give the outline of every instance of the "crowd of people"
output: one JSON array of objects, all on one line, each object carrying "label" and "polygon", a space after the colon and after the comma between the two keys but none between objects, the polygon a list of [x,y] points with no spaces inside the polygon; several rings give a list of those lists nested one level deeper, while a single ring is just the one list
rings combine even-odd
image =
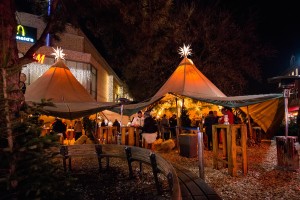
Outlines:
[{"label": "crowd of people", "polygon": [[[172,114],[169,119],[165,113],[160,119],[155,117],[151,115],[149,111],[144,112],[138,111],[135,117],[129,122],[130,126],[136,127],[139,135],[149,144],[153,143],[157,138],[161,138],[164,140],[172,139],[176,138],[176,134],[177,118],[176,114]],[[230,108],[224,108],[220,111],[222,112],[222,116],[218,116],[218,111],[209,111],[202,122],[203,128],[205,129],[205,133],[207,137],[207,146],[208,150],[212,150],[212,125],[217,124],[235,124],[235,119],[234,114]],[[66,133],[67,131],[67,125],[60,118],[56,118],[52,125],[52,132],[61,133],[66,140],[67,137]],[[80,120],[76,120],[72,128],[75,136],[75,141],[82,136],[84,128],[83,122]],[[120,127],[120,123],[116,118],[114,122],[103,120],[97,124],[100,126],[112,126],[117,127],[118,134],[121,132]]]}]

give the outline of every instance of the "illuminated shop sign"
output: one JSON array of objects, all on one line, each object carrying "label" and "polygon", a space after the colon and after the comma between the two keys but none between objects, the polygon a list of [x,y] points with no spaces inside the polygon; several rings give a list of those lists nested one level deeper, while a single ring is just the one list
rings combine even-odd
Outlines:
[{"label": "illuminated shop sign", "polygon": [[16,40],[22,41],[24,42],[35,43],[36,41],[37,33],[37,29],[32,27],[22,26],[24,25],[18,25],[17,28]]},{"label": "illuminated shop sign", "polygon": [[44,63],[45,55],[43,54],[33,54],[33,58],[39,63],[43,64]]}]

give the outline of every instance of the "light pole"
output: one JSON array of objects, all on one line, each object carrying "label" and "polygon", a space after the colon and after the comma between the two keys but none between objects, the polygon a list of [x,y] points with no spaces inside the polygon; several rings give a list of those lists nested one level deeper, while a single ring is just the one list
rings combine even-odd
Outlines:
[{"label": "light pole", "polygon": [[285,136],[277,136],[276,138],[277,154],[277,161],[278,167],[285,169],[292,170],[298,170],[299,168],[299,157],[297,151],[295,147],[295,143],[297,142],[298,138],[294,136],[288,136],[288,99],[290,95],[291,90],[295,87],[295,84],[296,80],[300,79],[300,76],[277,76],[279,77],[274,77],[269,79],[269,82],[272,83],[276,82],[279,83],[279,88],[283,89],[284,104],[285,110]]},{"label": "light pole", "polygon": [[275,82],[279,83],[279,88],[283,89],[283,93],[285,110],[285,135],[287,138],[288,134],[288,98],[290,97],[290,93],[291,91],[295,86],[295,81],[298,79],[300,79],[300,76],[277,76],[279,77],[274,77],[269,79],[270,84],[271,83],[275,83]]}]

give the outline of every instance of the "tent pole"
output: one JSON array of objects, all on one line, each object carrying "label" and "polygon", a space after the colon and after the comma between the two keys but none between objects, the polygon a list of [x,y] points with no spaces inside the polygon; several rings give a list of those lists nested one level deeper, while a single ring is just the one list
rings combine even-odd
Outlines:
[{"label": "tent pole", "polygon": [[248,122],[249,130],[250,142],[252,139],[252,134],[253,136],[252,130],[252,126],[250,120],[251,122],[249,112],[249,108],[247,105],[247,114]]},{"label": "tent pole", "polygon": [[176,100],[176,104],[177,118],[177,126],[179,126],[180,125],[179,114],[178,101],[177,96],[175,100]]},{"label": "tent pole", "polygon": [[179,111],[178,104],[178,100],[176,96],[176,100],[175,98],[176,102],[177,117],[177,127],[175,128],[176,132],[176,142],[177,148],[180,154],[179,140],[179,138],[180,128],[179,130],[180,126]]},{"label": "tent pole", "polygon": [[107,116],[101,111],[102,115],[108,120]]}]

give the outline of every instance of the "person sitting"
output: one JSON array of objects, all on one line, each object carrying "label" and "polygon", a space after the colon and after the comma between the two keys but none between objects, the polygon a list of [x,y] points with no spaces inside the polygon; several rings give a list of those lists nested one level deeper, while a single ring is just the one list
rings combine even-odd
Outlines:
[{"label": "person sitting", "polygon": [[142,129],[143,133],[142,132],[142,136],[144,143],[144,147],[152,149],[152,143],[156,140],[157,136],[157,132],[158,128],[157,127],[157,123],[152,117],[149,112],[145,112],[144,117],[145,115],[144,125]]},{"label": "person sitting", "polygon": [[83,126],[81,121],[79,120],[80,121],[76,121],[75,124],[74,128],[75,136],[75,141],[82,136],[82,132]]}]

